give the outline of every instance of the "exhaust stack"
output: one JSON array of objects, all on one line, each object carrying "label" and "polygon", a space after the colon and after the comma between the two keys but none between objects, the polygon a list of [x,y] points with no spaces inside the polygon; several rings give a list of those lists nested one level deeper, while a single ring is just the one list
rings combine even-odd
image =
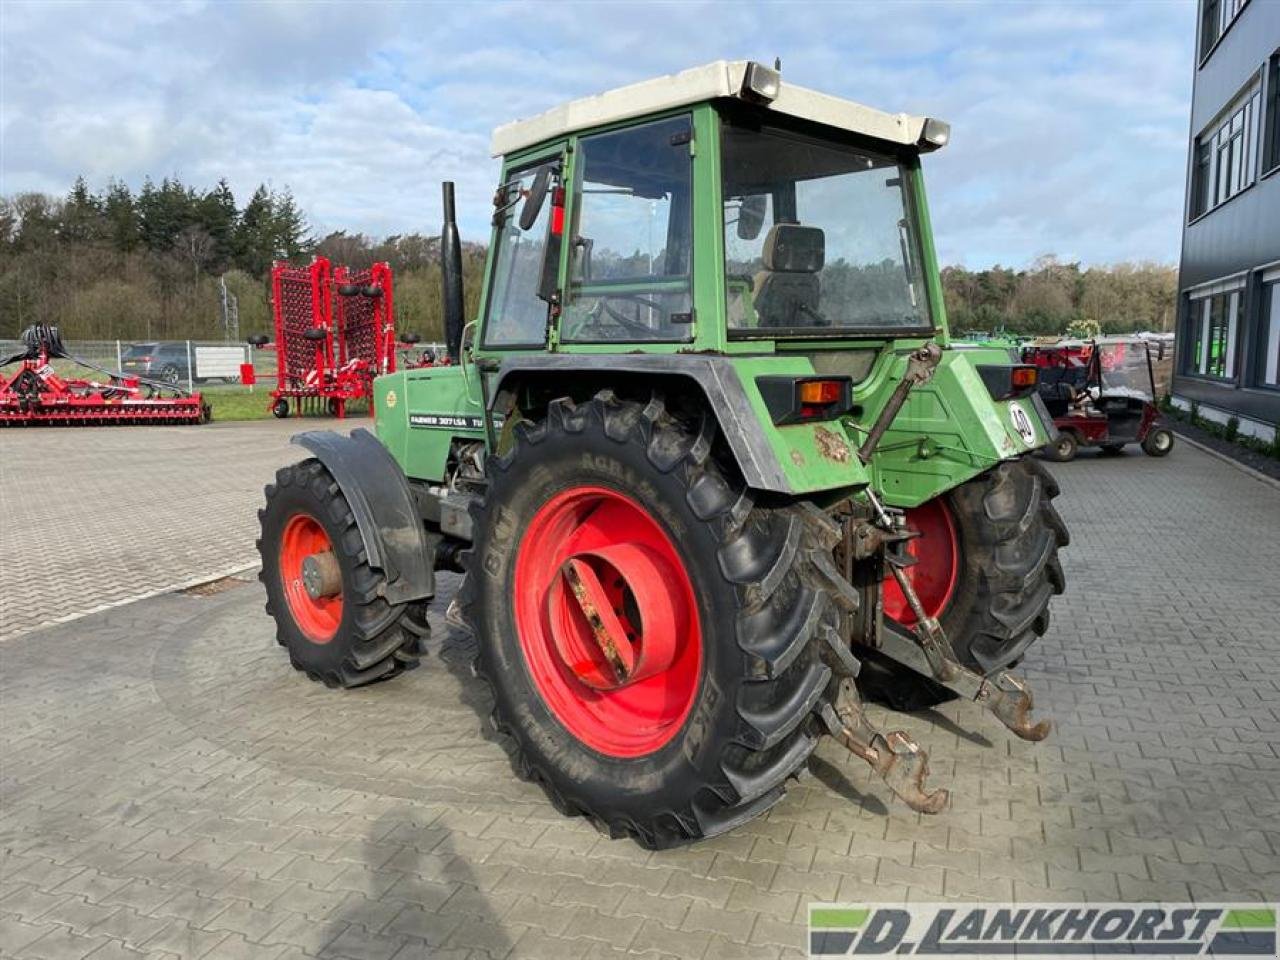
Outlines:
[{"label": "exhaust stack", "polygon": [[462,254],[460,237],[456,221],[454,187],[453,181],[443,181],[442,186],[443,208],[444,218],[440,242],[442,277],[442,300],[445,338],[449,356],[456,362],[461,362],[460,346],[464,321],[464,296],[462,276]]}]

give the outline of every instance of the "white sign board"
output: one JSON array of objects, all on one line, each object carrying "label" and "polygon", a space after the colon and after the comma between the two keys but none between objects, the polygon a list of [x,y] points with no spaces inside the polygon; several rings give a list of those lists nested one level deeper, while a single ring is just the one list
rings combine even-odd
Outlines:
[{"label": "white sign board", "polygon": [[194,376],[200,379],[221,378],[238,379],[240,374],[240,365],[247,360],[245,348],[236,346],[194,346]]}]

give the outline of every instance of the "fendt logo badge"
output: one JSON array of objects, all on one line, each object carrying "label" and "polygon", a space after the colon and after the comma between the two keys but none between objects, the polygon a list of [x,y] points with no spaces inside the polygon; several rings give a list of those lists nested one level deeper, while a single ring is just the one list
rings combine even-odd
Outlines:
[{"label": "fendt logo badge", "polygon": [[1027,446],[1034,445],[1036,437],[1035,431],[1030,419],[1021,407],[1015,405],[1010,407],[1010,416],[1012,424],[1019,435]]},{"label": "fendt logo badge", "polygon": [[1125,955],[1147,958],[1200,956],[1225,957],[1277,957],[1277,909],[1275,904],[1167,903],[1131,903],[982,905],[954,903],[893,906],[814,904],[809,905],[809,956],[815,958],[912,954],[933,957],[1110,957]]}]

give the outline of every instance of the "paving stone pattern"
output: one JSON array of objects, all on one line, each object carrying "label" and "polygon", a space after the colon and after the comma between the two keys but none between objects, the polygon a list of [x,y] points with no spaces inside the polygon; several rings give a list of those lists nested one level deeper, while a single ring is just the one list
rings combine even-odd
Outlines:
[{"label": "paving stone pattern", "polygon": [[932,752],[933,781],[954,789],[953,809],[930,819],[909,812],[833,741],[823,741],[805,778],[766,817],[710,842],[654,854],[556,814],[539,791],[515,779],[499,747],[485,736],[485,696],[468,672],[469,644],[435,616],[431,655],[421,669],[374,689],[336,694],[293,672],[275,643],[256,582],[207,596],[164,595],[0,644],[0,954],[6,957],[411,958],[801,957],[809,901],[1275,899],[1280,891],[1280,636],[1276,579],[1280,564],[1280,492],[1192,449],[1180,448],[1167,459],[1087,457],[1057,468],[1074,543],[1065,556],[1070,591],[1055,608],[1053,628],[1026,663],[1039,703],[1059,724],[1051,739],[1035,746],[1017,742],[968,704],[907,716],[874,711],[878,722],[901,724]]},{"label": "paving stone pattern", "polygon": [[334,421],[269,421],[173,427],[30,428],[0,430],[0,541],[5,559],[0,565],[0,641],[42,625],[160,591],[255,562],[256,502],[277,467],[302,455],[287,439],[301,429],[330,428]]}]

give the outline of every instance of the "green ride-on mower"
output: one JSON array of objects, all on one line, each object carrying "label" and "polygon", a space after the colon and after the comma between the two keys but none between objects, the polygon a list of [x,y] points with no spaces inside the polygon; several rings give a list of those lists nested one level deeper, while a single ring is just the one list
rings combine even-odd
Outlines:
[{"label": "green ride-on mower", "polygon": [[266,492],[260,543],[269,610],[294,667],[333,687],[353,687],[393,677],[419,662],[438,570],[466,574],[447,616],[475,634],[477,675],[493,690],[492,723],[518,774],[541,784],[557,808],[654,849],[716,835],[773,806],[826,733],[863,758],[913,810],[939,812],[949,795],[926,784],[927,756],[904,732],[880,732],[864,715],[862,696],[911,710],[959,696],[975,701],[1023,739],[1042,740],[1050,724],[1030,718],[1031,692],[1007,671],[1048,628],[1050,598],[1064,587],[1058,552],[1068,535],[1051,503],[1058,485],[1028,453],[1050,442],[1054,430],[1036,394],[1036,368],[1011,362],[1007,349],[951,348],[921,173],[922,156],[947,144],[949,127],[936,119],[889,114],[783,82],[776,68],[724,61],[588,98],[496,130],[492,151],[503,160],[478,316],[465,322],[451,184],[446,184],[442,250],[447,358],[375,380],[376,433],[306,433],[294,438],[312,456],[282,470]]}]

